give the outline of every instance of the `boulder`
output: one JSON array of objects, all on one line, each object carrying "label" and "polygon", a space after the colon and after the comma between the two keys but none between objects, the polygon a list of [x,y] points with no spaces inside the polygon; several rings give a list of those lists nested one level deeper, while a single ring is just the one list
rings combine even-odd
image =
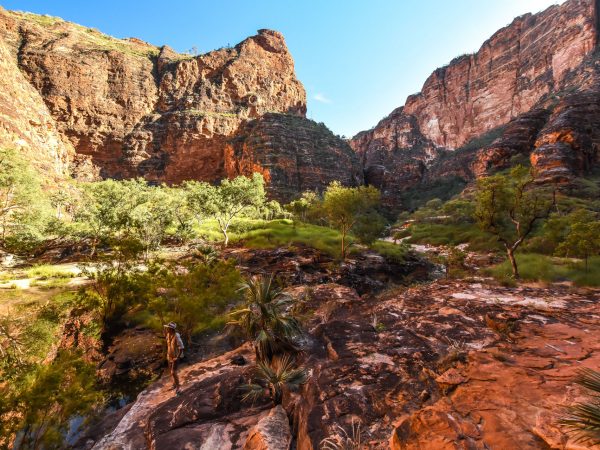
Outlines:
[{"label": "boulder", "polygon": [[292,438],[287,414],[281,405],[278,405],[270,411],[268,415],[260,420],[257,424],[249,433],[243,448],[246,450],[289,450]]}]

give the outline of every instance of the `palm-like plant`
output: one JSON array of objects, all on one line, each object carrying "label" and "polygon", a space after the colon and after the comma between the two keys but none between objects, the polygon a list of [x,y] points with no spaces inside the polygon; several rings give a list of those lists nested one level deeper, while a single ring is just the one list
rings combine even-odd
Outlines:
[{"label": "palm-like plant", "polygon": [[568,413],[561,421],[567,430],[575,436],[577,441],[590,443],[592,445],[600,445],[600,372],[585,368],[580,370],[575,382],[589,390],[592,396],[590,400],[586,402],[578,403],[568,408]]},{"label": "palm-like plant", "polygon": [[243,388],[247,391],[243,397],[243,401],[251,400],[256,401],[265,395],[267,391],[274,404],[278,405],[282,403],[284,389],[296,390],[307,381],[308,375],[305,369],[294,367],[293,359],[287,354],[282,357],[275,357],[269,364],[265,361],[259,361],[255,370],[254,383],[246,384]]},{"label": "palm-like plant", "polygon": [[283,293],[281,288],[275,285],[272,275],[267,277],[263,276],[252,277],[240,286],[240,290],[245,292],[246,302],[244,307],[235,311],[230,315],[235,319],[228,323],[242,327],[248,338],[253,340],[257,361],[270,361],[274,355],[284,352],[292,353],[298,351],[293,339],[301,333],[301,328],[298,320],[289,313],[290,308],[294,301],[291,297]]}]

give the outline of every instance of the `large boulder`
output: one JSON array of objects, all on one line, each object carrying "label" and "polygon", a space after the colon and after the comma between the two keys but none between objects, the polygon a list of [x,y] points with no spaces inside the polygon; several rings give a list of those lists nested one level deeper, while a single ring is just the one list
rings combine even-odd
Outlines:
[{"label": "large boulder", "polygon": [[268,415],[260,420],[256,426],[249,432],[248,437],[244,445],[244,450],[289,450],[292,439],[288,418],[286,412],[282,406],[278,405],[270,411]]}]

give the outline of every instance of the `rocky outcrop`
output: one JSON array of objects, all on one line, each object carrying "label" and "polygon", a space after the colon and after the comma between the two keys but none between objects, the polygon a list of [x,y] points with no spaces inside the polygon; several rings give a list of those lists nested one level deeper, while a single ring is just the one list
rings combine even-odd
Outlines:
[{"label": "rocky outcrop", "polygon": [[41,172],[52,178],[63,178],[69,173],[69,164],[75,152],[70,142],[61,135],[56,127],[55,122],[43,100],[39,92],[31,86],[26,78],[18,69],[17,60],[4,42],[0,38],[0,147],[9,148],[16,148]]},{"label": "rocky outcrop", "polygon": [[510,160],[520,155],[527,158],[533,147],[540,131],[547,122],[550,113],[547,109],[539,108],[523,114],[512,120],[508,123],[502,132],[500,137],[496,139],[493,143],[477,152],[472,165],[473,174],[477,177],[484,176],[494,171],[505,168],[510,164]]},{"label": "rocky outcrop", "polygon": [[363,183],[363,174],[358,158],[347,142],[334,135],[324,124],[318,124],[306,118],[290,115],[269,113],[244,125],[235,138],[225,148],[225,170],[228,177],[255,172],[262,173],[278,200],[289,201],[300,192],[311,190],[323,191],[331,181],[337,180],[346,185],[358,185]]},{"label": "rocky outcrop", "polygon": [[581,176],[589,172],[597,163],[600,153],[600,89],[579,92],[566,97],[557,105],[545,126],[538,135],[530,157],[532,166],[536,168],[541,179],[551,182],[563,182],[571,180],[575,176]]},{"label": "rocky outcrop", "polygon": [[211,360],[182,368],[179,374],[184,389],[181,395],[177,396],[171,386],[170,381],[165,378],[154,384],[140,394],[135,402],[122,417],[116,426],[107,434],[96,442],[92,442],[91,436],[85,446],[92,447],[96,450],[129,450],[174,448],[198,448],[209,449],[242,448],[249,431],[264,417],[269,413],[269,405],[259,404],[248,407],[241,403],[241,385],[248,376],[249,367],[236,365],[236,357],[242,356],[250,362],[254,359],[248,345],[233,352],[227,353]]},{"label": "rocky outcrop", "polygon": [[[256,448],[280,438],[287,443],[287,419],[291,417],[296,449],[319,449],[322,439],[340,434],[340,426],[351,435],[352,424],[360,423],[361,439],[366,448],[422,449],[495,448],[577,448],[557,423],[558,411],[579,396],[571,381],[579,367],[597,367],[600,362],[600,347],[595,336],[600,332],[598,290],[578,292],[563,287],[541,288],[526,287],[510,288],[460,281],[440,282],[387,292],[379,296],[358,296],[353,289],[336,284],[292,287],[289,293],[302,299],[302,309],[312,312],[306,323],[307,337],[303,363],[311,377],[300,393],[283,398],[287,415],[266,402],[252,405],[240,401],[240,385],[247,380],[253,363],[253,353],[247,345],[235,351],[182,369],[183,394],[175,396],[166,377],[143,391],[112,431],[96,441],[95,449],[192,448]],[[238,355],[243,355],[249,365],[237,366]]]},{"label": "rocky outcrop", "polygon": [[260,420],[254,428],[250,432],[243,448],[245,450],[288,450],[292,441],[292,437],[286,412],[280,404],[270,411],[268,415]]},{"label": "rocky outcrop", "polygon": [[[485,42],[477,53],[456,58],[449,65],[435,71],[426,81],[421,92],[409,97],[403,107],[397,109],[372,129],[358,134],[350,142],[365,163],[365,179],[386,191],[391,203],[398,204],[403,191],[435,179],[457,175],[455,168],[445,172],[436,161],[439,155],[455,151],[464,158],[467,147],[469,157],[462,160],[464,169],[457,174],[470,179],[506,165],[513,155],[533,153],[531,161],[545,179],[563,179],[579,175],[597,161],[597,145],[590,136],[589,123],[598,120],[594,117],[585,118],[583,126],[578,116],[588,112],[593,114],[592,99],[600,89],[600,84],[594,51],[597,43],[596,0],[569,0],[559,6],[553,6],[536,15],[527,14],[516,19]],[[561,133],[550,132],[547,138],[538,139],[538,133],[555,128],[553,120],[560,120]],[[571,145],[564,134],[576,134],[582,144]],[[552,141],[554,135],[559,142],[548,148],[545,140]],[[579,113],[566,113],[573,108],[579,109]]]},{"label": "rocky outcrop", "polygon": [[[306,107],[305,90],[295,76],[293,60],[280,33],[270,30],[262,30],[235,46],[196,56],[178,54],[166,47],[159,48],[136,39],[116,39],[93,30],[52,17],[0,10],[0,45],[3,55],[0,70],[7,87],[0,102],[0,110],[11,119],[4,127],[12,134],[0,137],[4,146],[27,141],[33,152],[49,160],[59,160],[81,179],[94,179],[100,177],[125,178],[142,176],[149,180],[171,183],[192,179],[214,182],[233,174],[249,175],[253,169],[268,165],[274,183],[271,191],[274,197],[286,198],[302,189],[319,189],[334,179],[356,182],[362,181],[354,156],[345,142],[304,118]],[[237,145],[250,149],[257,158],[244,153],[242,162],[230,159]],[[258,150],[248,139],[254,139],[257,132],[271,144]],[[325,167],[321,162],[336,161],[335,167]],[[12,95],[13,85],[20,89],[19,95]],[[276,114],[261,120],[268,111]],[[293,165],[288,158],[298,160]],[[29,102],[33,107],[18,103]]]}]

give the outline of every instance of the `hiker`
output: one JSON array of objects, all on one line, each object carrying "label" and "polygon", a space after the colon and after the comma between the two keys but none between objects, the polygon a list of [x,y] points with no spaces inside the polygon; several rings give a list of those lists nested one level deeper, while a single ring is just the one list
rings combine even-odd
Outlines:
[{"label": "hiker", "polygon": [[178,395],[180,392],[180,385],[177,373],[177,367],[178,359],[183,356],[184,345],[180,335],[176,330],[177,326],[174,322],[164,325],[167,345],[167,360],[169,369],[173,383],[173,387]]}]

